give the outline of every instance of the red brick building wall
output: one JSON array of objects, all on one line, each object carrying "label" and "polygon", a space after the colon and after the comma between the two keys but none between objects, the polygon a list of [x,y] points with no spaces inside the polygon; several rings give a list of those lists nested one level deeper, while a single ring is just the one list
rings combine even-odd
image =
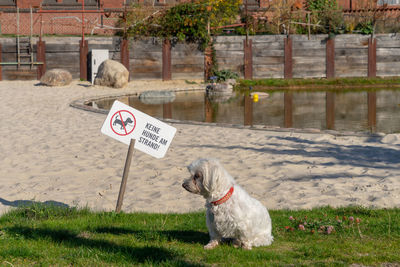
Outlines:
[{"label": "red brick building wall", "polygon": [[[32,24],[32,33],[39,36],[41,27],[40,25],[42,20],[42,34],[60,35],[64,34],[71,35],[80,35],[82,32],[82,15],[78,13],[46,14],[41,15],[37,13],[33,13],[32,20],[29,12],[20,13],[19,26],[19,34],[24,35],[29,35],[31,30],[31,22]],[[101,18],[101,14],[85,14],[84,17],[85,22],[84,29],[85,34],[114,35],[116,30],[116,23],[118,20],[118,13],[111,13],[112,14],[108,17],[103,16],[102,20]],[[1,34],[17,34],[17,18],[16,13],[2,13],[0,16]],[[104,20],[102,25],[100,21]]]},{"label": "red brick building wall", "polygon": [[[0,33],[5,34],[17,34],[17,21],[16,8],[20,7],[19,34],[28,35],[32,24],[33,34],[40,34],[40,22],[43,21],[42,26],[42,34],[67,34],[80,35],[82,32],[82,15],[79,13],[67,13],[41,14],[37,13],[39,5],[43,3],[43,9],[62,10],[67,8],[78,10],[82,8],[82,0],[0,0]],[[90,9],[105,10],[107,14],[93,13],[84,15],[85,19],[85,34],[92,34],[111,35],[115,34],[118,18],[125,7],[137,2],[142,3],[149,2],[153,3],[153,0],[85,0],[85,9]],[[363,7],[368,0],[338,0],[339,6],[348,12]],[[248,0],[246,1],[254,7],[262,10],[268,7],[270,0]],[[171,4],[179,2],[186,2],[190,0],[156,0],[155,4],[161,7],[166,4]],[[296,8],[304,7],[306,0],[296,0]],[[32,20],[29,12],[31,7],[33,8],[33,13]]]}]

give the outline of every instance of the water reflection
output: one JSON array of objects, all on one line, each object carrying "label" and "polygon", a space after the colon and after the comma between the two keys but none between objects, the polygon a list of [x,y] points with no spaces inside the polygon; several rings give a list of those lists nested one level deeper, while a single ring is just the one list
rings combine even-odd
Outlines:
[{"label": "water reflection", "polygon": [[332,92],[326,92],[326,128],[329,129],[333,130],[334,129],[335,121],[335,94]]},{"label": "water reflection", "polygon": [[[191,92],[177,93],[175,101],[157,105],[151,105],[140,102],[137,97],[122,97],[118,100],[152,116],[162,118],[169,118],[186,121],[212,122],[247,125],[263,125],[290,128],[305,128],[328,129],[342,131],[366,131],[391,133],[400,132],[400,91],[393,90],[379,90],[381,91],[318,92],[271,92],[268,97],[260,98],[258,102],[253,102],[252,98],[248,96],[232,95],[220,97],[206,95],[202,92]],[[115,99],[97,100],[96,105],[100,108],[109,109]]]}]

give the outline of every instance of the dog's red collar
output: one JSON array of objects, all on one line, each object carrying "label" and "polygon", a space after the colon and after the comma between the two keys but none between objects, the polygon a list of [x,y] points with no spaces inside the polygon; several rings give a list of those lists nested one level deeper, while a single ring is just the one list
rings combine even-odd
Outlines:
[{"label": "dog's red collar", "polygon": [[219,205],[225,203],[232,195],[234,191],[234,187],[232,186],[225,196],[220,199],[216,201],[211,202],[211,204],[216,205],[214,206]]}]

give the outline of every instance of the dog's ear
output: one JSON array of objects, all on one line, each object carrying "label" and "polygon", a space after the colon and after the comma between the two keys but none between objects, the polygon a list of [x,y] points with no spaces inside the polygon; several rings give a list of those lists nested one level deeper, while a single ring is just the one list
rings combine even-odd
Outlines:
[{"label": "dog's ear", "polygon": [[220,194],[221,192],[225,192],[227,188],[231,187],[233,183],[231,178],[224,168],[220,165],[220,163],[216,160],[211,159],[207,161],[205,171],[206,169],[206,172],[203,183],[204,187],[211,193]]}]

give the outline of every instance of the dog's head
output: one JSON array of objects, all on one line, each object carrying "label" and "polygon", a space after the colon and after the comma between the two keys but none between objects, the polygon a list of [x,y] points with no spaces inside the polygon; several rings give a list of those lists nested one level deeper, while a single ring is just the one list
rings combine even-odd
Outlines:
[{"label": "dog's head", "polygon": [[206,198],[212,198],[219,195],[224,192],[228,189],[235,183],[233,179],[219,163],[216,159],[198,159],[190,164],[188,167],[191,177],[185,180],[182,186],[188,191],[192,193],[201,195]]}]

